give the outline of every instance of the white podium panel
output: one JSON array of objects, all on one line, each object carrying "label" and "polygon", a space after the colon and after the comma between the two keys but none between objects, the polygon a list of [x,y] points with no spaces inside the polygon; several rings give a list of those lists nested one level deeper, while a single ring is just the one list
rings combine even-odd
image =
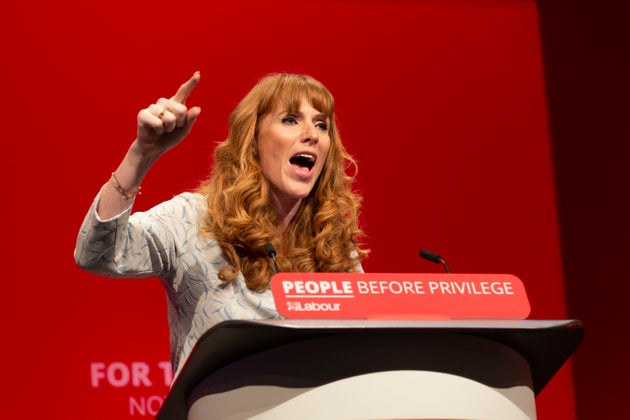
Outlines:
[{"label": "white podium panel", "polygon": [[191,406],[187,420],[223,419],[228,420],[271,420],[372,419],[376,420],[403,419],[442,419],[529,420],[536,419],[533,391],[526,387],[516,387],[505,390],[496,390],[465,378],[436,372],[418,371],[393,371],[367,374],[341,380],[309,390],[301,389],[288,389],[265,386],[242,387],[238,392],[229,392],[202,397]]},{"label": "white podium panel", "polygon": [[247,357],[210,375],[190,395],[188,420],[229,420],[256,419],[260,420],[381,419],[516,419],[531,420],[536,419],[534,396],[529,365],[521,355],[508,347],[488,339],[465,335],[438,333],[422,344],[417,337],[392,337],[388,335],[347,337],[333,336],[315,338],[285,345]]},{"label": "white podium panel", "polygon": [[217,325],[202,337],[173,386],[157,416],[157,420],[311,419],[536,419],[535,397],[581,342],[583,331],[580,321],[362,321],[275,320],[271,321],[230,321]]}]

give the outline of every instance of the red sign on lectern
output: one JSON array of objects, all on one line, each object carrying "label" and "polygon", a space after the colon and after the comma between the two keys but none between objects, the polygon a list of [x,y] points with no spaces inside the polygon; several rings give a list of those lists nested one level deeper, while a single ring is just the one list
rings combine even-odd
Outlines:
[{"label": "red sign on lectern", "polygon": [[396,319],[402,320],[435,319],[524,319],[530,314],[530,307],[523,283],[515,275],[503,274],[455,274],[451,273],[435,274],[417,273],[413,274],[397,273],[301,273],[283,272],[272,276],[271,286],[277,309],[282,316],[291,319]]}]

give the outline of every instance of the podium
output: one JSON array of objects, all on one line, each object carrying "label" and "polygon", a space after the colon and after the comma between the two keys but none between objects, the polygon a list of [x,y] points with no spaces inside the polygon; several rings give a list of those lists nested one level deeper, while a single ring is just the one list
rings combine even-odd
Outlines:
[{"label": "podium", "polygon": [[583,325],[576,320],[483,320],[414,321],[362,320],[292,320],[226,321],[216,325],[201,337],[171,388],[156,418],[160,420],[261,419],[536,419],[535,397],[573,353],[583,339]]}]

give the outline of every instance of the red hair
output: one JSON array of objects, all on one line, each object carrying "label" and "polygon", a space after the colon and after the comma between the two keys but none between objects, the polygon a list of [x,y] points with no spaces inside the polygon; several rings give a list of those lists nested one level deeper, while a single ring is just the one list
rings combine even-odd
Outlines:
[{"label": "red hair", "polygon": [[[248,288],[258,291],[266,289],[273,270],[263,248],[268,241],[276,247],[278,264],[281,271],[308,272],[342,272],[353,271],[369,251],[362,249],[359,240],[363,233],[358,224],[361,197],[351,190],[358,166],[342,145],[335,123],[333,96],[321,83],[309,76],[283,73],[266,76],[261,79],[236,107],[230,116],[228,138],[215,147],[214,166],[210,176],[196,191],[207,197],[208,210],[204,218],[203,232],[218,242],[229,264],[220,269],[219,278],[228,282],[242,272]],[[330,149],[322,172],[311,193],[303,200],[296,214],[283,234],[279,232],[277,214],[269,202],[269,185],[262,172],[257,153],[257,130],[259,121],[281,103],[290,110],[298,110],[304,98],[329,120]],[[354,169],[352,174],[346,173],[349,168]]]}]

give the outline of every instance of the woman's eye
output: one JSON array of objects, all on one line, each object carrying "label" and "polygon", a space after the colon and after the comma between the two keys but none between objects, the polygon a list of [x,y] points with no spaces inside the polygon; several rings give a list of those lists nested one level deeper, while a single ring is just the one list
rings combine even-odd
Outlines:
[{"label": "woman's eye", "polygon": [[321,122],[317,124],[316,127],[323,131],[327,131],[328,129],[328,124],[325,123],[325,122]]},{"label": "woman's eye", "polygon": [[282,122],[288,124],[295,124],[297,123],[297,119],[293,116],[289,115],[282,118]]}]

